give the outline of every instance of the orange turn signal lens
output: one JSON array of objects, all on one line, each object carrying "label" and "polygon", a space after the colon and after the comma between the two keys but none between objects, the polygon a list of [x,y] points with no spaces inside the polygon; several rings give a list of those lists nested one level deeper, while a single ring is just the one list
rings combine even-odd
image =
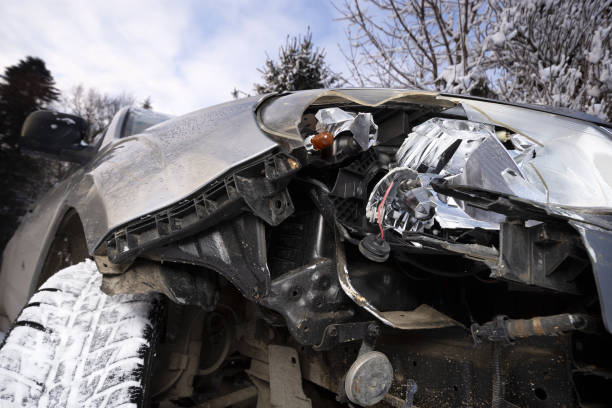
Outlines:
[{"label": "orange turn signal lens", "polygon": [[312,145],[315,150],[322,150],[329,147],[333,144],[334,138],[330,132],[324,131],[319,133],[312,137],[311,142]]}]

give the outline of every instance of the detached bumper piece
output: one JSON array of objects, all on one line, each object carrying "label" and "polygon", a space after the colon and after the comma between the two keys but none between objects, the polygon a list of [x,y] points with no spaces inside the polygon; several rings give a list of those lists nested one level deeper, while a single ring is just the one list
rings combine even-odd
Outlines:
[{"label": "detached bumper piece", "polygon": [[271,225],[277,225],[293,213],[294,207],[286,187],[292,175],[300,169],[300,162],[291,156],[283,153],[276,153],[250,163],[220,178],[200,191],[174,205],[140,218],[116,230],[106,241],[106,253],[110,261],[115,264],[129,263],[137,256],[147,250],[190,235],[230,219],[244,212],[251,212]]}]

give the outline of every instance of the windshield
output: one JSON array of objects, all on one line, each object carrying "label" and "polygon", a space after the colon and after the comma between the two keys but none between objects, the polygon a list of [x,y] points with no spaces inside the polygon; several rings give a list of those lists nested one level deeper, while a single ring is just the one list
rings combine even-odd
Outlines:
[{"label": "windshield", "polygon": [[171,115],[160,113],[138,108],[130,108],[124,125],[122,129],[120,137],[122,138],[140,133],[152,126],[172,118]]}]

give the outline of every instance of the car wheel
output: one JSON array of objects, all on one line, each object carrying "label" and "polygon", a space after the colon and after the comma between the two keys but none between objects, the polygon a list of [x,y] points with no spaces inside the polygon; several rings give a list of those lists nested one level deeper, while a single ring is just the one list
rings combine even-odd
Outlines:
[{"label": "car wheel", "polygon": [[148,402],[148,387],[162,313],[162,299],[156,295],[124,295],[108,296],[100,291],[101,276],[92,260],[87,260],[62,270],[48,279],[32,297],[19,316],[0,347],[0,407],[91,407],[146,406]]}]

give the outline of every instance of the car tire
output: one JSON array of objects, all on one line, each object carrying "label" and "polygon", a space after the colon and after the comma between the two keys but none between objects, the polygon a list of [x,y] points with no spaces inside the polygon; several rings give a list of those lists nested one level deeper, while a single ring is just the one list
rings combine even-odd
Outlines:
[{"label": "car tire", "polygon": [[149,383],[162,312],[161,296],[149,294],[107,296],[100,290],[101,276],[92,260],[87,260],[57,272],[42,285],[22,311],[0,347],[0,407],[140,407],[148,405]]}]

